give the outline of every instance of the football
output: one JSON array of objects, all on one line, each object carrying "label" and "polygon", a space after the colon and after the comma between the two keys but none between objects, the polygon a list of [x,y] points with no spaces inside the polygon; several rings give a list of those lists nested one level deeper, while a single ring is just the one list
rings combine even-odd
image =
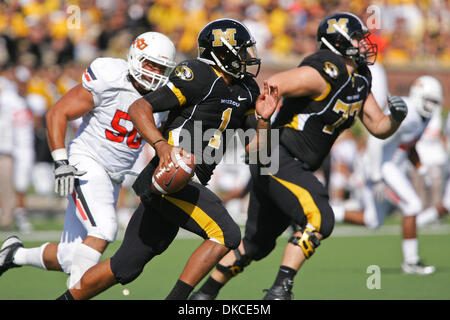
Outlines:
[{"label": "football", "polygon": [[193,175],[195,166],[194,161],[194,156],[188,153],[184,153],[183,156],[179,154],[175,154],[179,165],[177,169],[172,161],[169,165],[169,172],[159,166],[156,169],[152,177],[152,191],[157,194],[167,194],[174,193],[182,189],[188,182]]}]

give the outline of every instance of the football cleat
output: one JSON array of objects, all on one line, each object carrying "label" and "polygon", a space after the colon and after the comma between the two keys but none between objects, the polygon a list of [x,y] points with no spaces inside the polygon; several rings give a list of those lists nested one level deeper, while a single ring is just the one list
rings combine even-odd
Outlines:
[{"label": "football cleat", "polygon": [[213,300],[217,297],[200,291],[195,291],[189,298],[189,300]]},{"label": "football cleat", "polygon": [[430,265],[428,265],[422,264],[424,263],[420,261],[415,264],[402,263],[401,267],[403,272],[407,274],[412,274],[427,275],[431,274],[435,272],[435,267]]},{"label": "football cleat", "polygon": [[13,263],[13,259],[14,255],[18,248],[23,247],[23,243],[22,242],[18,237],[14,236],[9,236],[4,242],[1,248],[0,249],[0,276],[6,271],[12,268],[19,267],[21,267],[20,266]]},{"label": "football cleat", "polygon": [[264,300],[292,300],[293,298],[292,290],[293,284],[293,280],[287,279],[285,279],[282,284],[283,285],[274,285],[269,289],[265,289],[264,292],[267,292],[263,299]]}]

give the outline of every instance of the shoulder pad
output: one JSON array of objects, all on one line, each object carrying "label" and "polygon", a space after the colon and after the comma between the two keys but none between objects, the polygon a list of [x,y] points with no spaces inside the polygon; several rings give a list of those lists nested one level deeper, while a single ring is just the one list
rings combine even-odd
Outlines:
[{"label": "shoulder pad", "polygon": [[88,82],[93,81],[99,80],[105,82],[113,83],[115,81],[119,78],[123,76],[123,73],[128,71],[128,67],[126,61],[122,59],[112,58],[96,58],[85,71],[83,76]]},{"label": "shoulder pad", "polygon": [[326,80],[331,81],[336,81],[342,74],[347,75],[347,70],[345,64],[340,57],[328,50],[320,50],[315,53],[305,58],[299,66],[310,66],[316,69]]},{"label": "shoulder pad", "polygon": [[121,88],[123,87],[123,77],[128,71],[128,69],[126,61],[122,59],[108,58],[96,58],[85,70],[82,76],[82,84],[86,89],[90,91],[94,98],[94,104],[99,105],[102,99],[102,94],[110,89]]},{"label": "shoulder pad", "polygon": [[191,81],[195,78],[199,77],[202,78],[210,72],[211,66],[199,60],[195,59],[192,59],[183,61],[177,65],[171,75],[171,79],[178,79],[184,81]]},{"label": "shoulder pad", "polygon": [[213,71],[211,66],[197,59],[191,59],[179,63],[172,72],[170,76],[168,85],[171,90],[178,93],[181,93],[186,100],[191,103],[196,103],[197,100],[202,98],[210,89],[217,76]]}]

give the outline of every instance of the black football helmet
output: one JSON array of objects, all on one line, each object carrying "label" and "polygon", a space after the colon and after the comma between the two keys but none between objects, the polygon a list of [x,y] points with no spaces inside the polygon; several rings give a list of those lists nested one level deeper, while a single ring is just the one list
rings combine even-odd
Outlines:
[{"label": "black football helmet", "polygon": [[238,79],[240,79],[246,76],[256,77],[259,73],[261,61],[257,56],[256,43],[249,30],[241,23],[232,19],[225,18],[215,20],[207,24],[200,32],[198,36],[198,59],[212,65],[216,65],[226,73]]},{"label": "black football helmet", "polygon": [[[352,58],[358,66],[365,64],[370,65],[374,64],[377,56],[377,45],[372,43],[368,38],[370,34],[369,30],[357,16],[351,13],[345,12],[340,12],[327,17],[320,23],[317,34],[317,39],[320,49],[328,49],[339,55]],[[357,46],[353,45],[357,42]]]}]

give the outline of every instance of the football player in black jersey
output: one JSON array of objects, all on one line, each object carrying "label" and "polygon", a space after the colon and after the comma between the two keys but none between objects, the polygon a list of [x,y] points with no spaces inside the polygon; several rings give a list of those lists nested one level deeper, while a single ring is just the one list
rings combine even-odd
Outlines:
[{"label": "football player in black jersey", "polygon": [[[263,130],[270,130],[270,118],[278,104],[278,88],[265,83],[262,95],[254,78],[259,73],[260,60],[256,54],[255,42],[248,29],[240,22],[230,19],[219,19],[209,23],[203,28],[198,37],[199,55],[197,59],[186,60],[178,65],[172,73],[168,84],[136,101],[129,108],[130,117],[139,134],[155,148],[157,155],[139,175],[133,187],[142,201],[129,222],[122,245],[113,257],[88,270],[77,285],[64,293],[59,299],[88,299],[117,283],[126,284],[137,278],[148,261],[165,251],[181,227],[206,239],[192,254],[173,289],[165,299],[187,299],[196,284],[208,273],[229,250],[238,248],[241,238],[240,229],[227,212],[219,198],[205,186],[221,156],[227,143],[225,129],[256,128],[255,135],[245,149],[249,152],[255,152],[269,145]],[[165,195],[154,194],[151,190],[152,175],[158,164],[166,168],[171,161],[178,165],[175,154],[183,152],[194,154],[196,163],[194,178],[180,191]],[[155,126],[152,112],[170,111],[162,135]]]},{"label": "football player in black jersey", "polygon": [[273,126],[280,129],[279,170],[268,175],[261,175],[261,165],[250,165],[253,182],[250,198],[245,235],[238,249],[230,252],[223,258],[203,286],[190,299],[214,299],[223,285],[252,261],[264,258],[274,249],[278,236],[282,234],[293,220],[300,229],[289,239],[277,277],[264,298],[268,300],[288,300],[292,298],[293,279],[306,258],[310,258],[322,240],[330,236],[334,226],[334,214],[328,202],[328,192],[313,174],[320,166],[336,139],[343,130],[350,127],[358,116],[371,134],[384,140],[395,132],[407,113],[406,103],[398,97],[389,97],[390,115],[385,115],[378,106],[371,92],[371,75],[367,66],[376,60],[376,46],[370,43],[367,37],[369,33],[366,27],[358,17],[350,13],[338,13],[328,17],[320,23],[317,35],[320,50],[305,58],[297,68],[276,74],[268,79],[269,84],[277,85],[284,100]]}]

